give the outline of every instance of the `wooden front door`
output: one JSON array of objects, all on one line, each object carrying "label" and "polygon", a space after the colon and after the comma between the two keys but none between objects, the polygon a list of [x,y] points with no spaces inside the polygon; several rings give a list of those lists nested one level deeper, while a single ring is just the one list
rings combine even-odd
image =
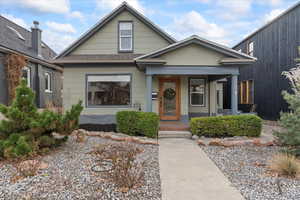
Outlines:
[{"label": "wooden front door", "polygon": [[159,78],[159,109],[160,119],[163,120],[179,120],[180,118],[180,79],[177,77],[173,77],[171,78]]}]

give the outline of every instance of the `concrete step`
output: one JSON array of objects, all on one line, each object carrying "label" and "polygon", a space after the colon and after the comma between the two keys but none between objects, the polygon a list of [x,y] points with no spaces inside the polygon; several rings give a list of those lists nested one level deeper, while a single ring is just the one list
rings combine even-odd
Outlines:
[{"label": "concrete step", "polygon": [[187,131],[159,131],[158,137],[161,138],[189,138],[189,140],[192,136],[191,132]]}]

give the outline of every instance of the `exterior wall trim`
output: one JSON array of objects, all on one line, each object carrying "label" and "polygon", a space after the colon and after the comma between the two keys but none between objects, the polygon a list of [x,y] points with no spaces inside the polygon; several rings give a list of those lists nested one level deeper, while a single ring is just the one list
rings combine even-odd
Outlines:
[{"label": "exterior wall trim", "polygon": [[212,66],[213,67],[203,66],[169,66],[157,67],[147,66],[146,69],[146,75],[239,75],[239,69],[238,67],[234,67]]}]

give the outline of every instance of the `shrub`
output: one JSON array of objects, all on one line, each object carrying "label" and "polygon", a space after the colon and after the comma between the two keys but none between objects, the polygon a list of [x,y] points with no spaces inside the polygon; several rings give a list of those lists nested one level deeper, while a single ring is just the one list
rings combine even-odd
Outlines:
[{"label": "shrub", "polygon": [[155,113],[149,112],[129,111],[122,111],[118,112],[116,117],[117,123],[117,128],[119,132],[130,135],[141,135],[149,137],[156,137],[158,131],[159,125],[159,116]]},{"label": "shrub", "polygon": [[144,180],[144,168],[145,162],[139,162],[137,159],[137,155],[143,152],[143,149],[137,147],[129,143],[113,143],[104,145],[96,146],[92,153],[96,156],[100,166],[103,168],[104,162],[111,161],[111,166],[110,170],[103,171],[105,176],[120,188],[121,188],[127,191],[137,186],[141,186]]},{"label": "shrub", "polygon": [[274,156],[270,163],[269,168],[273,171],[281,175],[292,177],[298,177],[296,176],[300,175],[300,164],[299,160],[297,160],[295,156],[289,154],[283,153],[285,154],[278,154]]},{"label": "shrub", "polygon": [[206,117],[192,118],[190,124],[192,133],[199,136],[216,137],[220,137],[243,136],[256,137],[260,136],[262,127],[262,119],[255,115],[237,115],[235,116],[226,116]]},{"label": "shrub", "polygon": [[[78,127],[78,121],[80,114],[83,109],[81,100],[78,104],[72,106],[72,108],[64,114],[54,112],[47,109],[41,112],[38,112],[35,102],[35,95],[32,89],[28,88],[25,80],[23,80],[16,90],[16,96],[11,105],[11,106],[0,105],[0,112],[4,115],[5,119],[0,121],[0,131],[1,135],[0,150],[0,156],[7,158],[17,158],[29,155],[34,152],[39,151],[43,148],[55,147],[60,145],[67,140],[67,136],[71,134],[73,130]],[[54,139],[53,131],[66,137],[59,139]]]},{"label": "shrub", "polygon": [[281,113],[281,118],[280,116],[279,124],[284,128],[282,132],[276,132],[274,135],[278,137],[279,142],[289,147],[288,148],[289,152],[294,154],[296,155],[300,155],[300,67],[296,68],[295,68],[288,72],[283,72],[283,76],[284,75],[289,79],[293,93],[288,93],[287,91],[283,91],[282,96],[283,94],[283,97],[289,105],[289,107],[290,111],[285,113]]}]

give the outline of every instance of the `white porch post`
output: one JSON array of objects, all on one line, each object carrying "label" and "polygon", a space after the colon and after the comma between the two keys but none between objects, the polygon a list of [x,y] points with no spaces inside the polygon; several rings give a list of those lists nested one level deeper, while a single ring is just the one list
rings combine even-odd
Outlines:
[{"label": "white porch post", "polygon": [[237,87],[238,85],[237,81],[238,79],[237,75],[232,75],[231,78],[231,107],[232,113],[233,115],[237,115],[238,113],[238,97],[237,93],[238,93]]},{"label": "white porch post", "polygon": [[146,75],[146,89],[147,87],[146,96],[146,112],[152,112],[152,75]]}]

